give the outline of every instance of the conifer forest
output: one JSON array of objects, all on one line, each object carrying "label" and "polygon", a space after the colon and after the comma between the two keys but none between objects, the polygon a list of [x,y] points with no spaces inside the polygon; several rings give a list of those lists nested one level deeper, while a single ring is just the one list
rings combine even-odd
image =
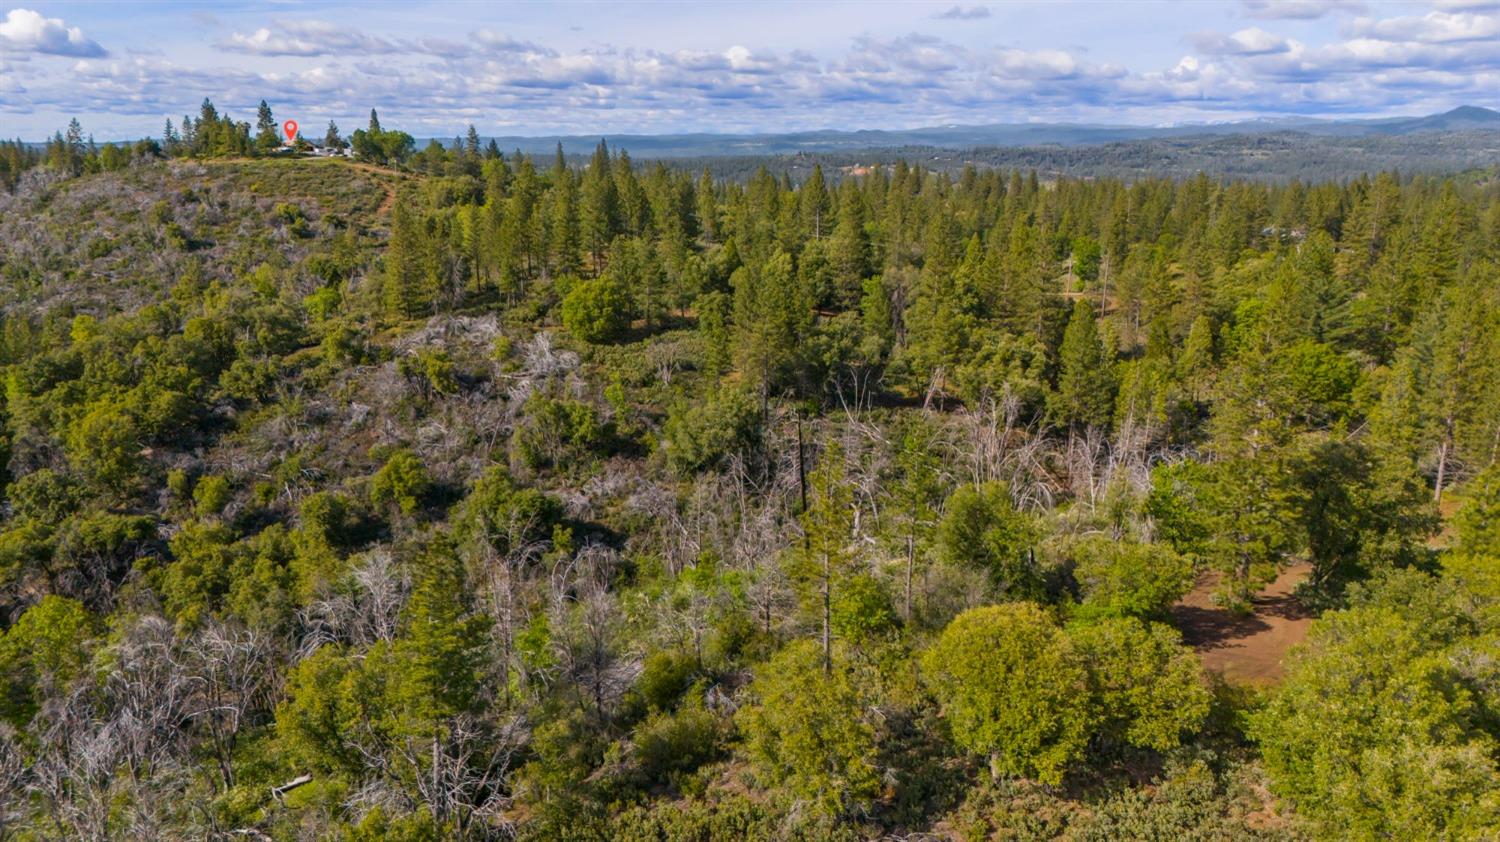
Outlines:
[{"label": "conifer forest", "polygon": [[1494,169],[1353,174],[1308,181],[1217,176],[1083,176],[892,156],[871,167],[769,158],[728,175],[689,161],[640,161],[602,141],[592,156],[506,152],[477,134],[424,144],[375,115],[353,135],[316,129],[326,160],[284,146],[268,105],[252,126],[207,103],[142,142],[93,144],[77,124],[43,144],[0,144],[0,840],[1483,840],[1500,838],[1500,179]]}]

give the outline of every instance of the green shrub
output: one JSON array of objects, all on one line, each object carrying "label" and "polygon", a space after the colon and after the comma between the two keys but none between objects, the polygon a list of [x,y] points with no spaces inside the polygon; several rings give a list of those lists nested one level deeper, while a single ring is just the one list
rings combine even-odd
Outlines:
[{"label": "green shrub", "polygon": [[615,280],[607,276],[580,282],[563,298],[561,313],[562,324],[580,340],[593,344],[607,343],[618,338],[629,327],[630,301],[627,291]]}]

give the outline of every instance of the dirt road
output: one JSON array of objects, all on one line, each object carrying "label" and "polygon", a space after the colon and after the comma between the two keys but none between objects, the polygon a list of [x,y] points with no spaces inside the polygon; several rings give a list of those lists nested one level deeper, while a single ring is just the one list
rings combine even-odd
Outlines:
[{"label": "dirt road", "polygon": [[1206,667],[1234,683],[1265,685],[1277,683],[1283,675],[1283,660],[1288,649],[1305,639],[1312,617],[1292,595],[1296,586],[1308,577],[1310,566],[1301,564],[1288,567],[1253,599],[1253,611],[1246,616],[1215,606],[1210,597],[1219,582],[1219,573],[1209,572],[1202,575],[1191,592],[1173,608],[1173,616],[1186,642],[1198,651]]}]

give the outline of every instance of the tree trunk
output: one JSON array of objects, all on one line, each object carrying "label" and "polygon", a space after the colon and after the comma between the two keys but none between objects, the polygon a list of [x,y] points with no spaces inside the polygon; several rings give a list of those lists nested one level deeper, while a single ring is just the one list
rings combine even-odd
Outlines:
[{"label": "tree trunk", "polygon": [[1445,482],[1446,471],[1450,448],[1450,441],[1447,434],[1439,446],[1437,471],[1434,494],[1434,503],[1440,505]]},{"label": "tree trunk", "polygon": [[831,673],[831,567],[829,555],[825,552],[823,556],[822,599],[822,636],[823,664],[825,674]]},{"label": "tree trunk", "polygon": [[909,532],[906,538],[906,549],[907,553],[905,575],[904,614],[904,621],[909,623],[911,619],[912,607],[912,582],[914,562],[914,538]]}]

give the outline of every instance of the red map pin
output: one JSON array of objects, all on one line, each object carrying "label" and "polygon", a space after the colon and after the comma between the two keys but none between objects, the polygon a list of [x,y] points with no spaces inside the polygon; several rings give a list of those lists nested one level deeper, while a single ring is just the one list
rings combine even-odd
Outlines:
[{"label": "red map pin", "polygon": [[297,136],[298,128],[298,123],[294,120],[288,120],[283,123],[283,128],[287,143],[293,142]]}]

